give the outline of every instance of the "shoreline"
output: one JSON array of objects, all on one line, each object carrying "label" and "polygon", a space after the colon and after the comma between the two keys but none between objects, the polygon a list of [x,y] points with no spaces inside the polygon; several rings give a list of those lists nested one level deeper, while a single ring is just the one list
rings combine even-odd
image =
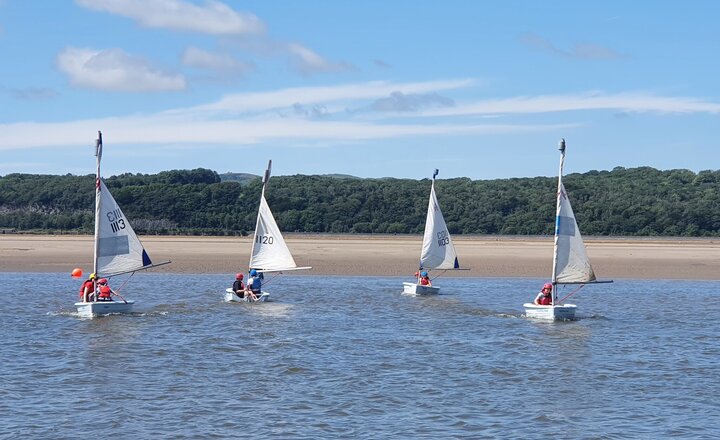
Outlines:
[{"label": "shoreline", "polygon": [[[720,279],[720,238],[622,237],[584,237],[587,251],[598,279],[668,279],[711,280]],[[417,267],[422,239],[420,235],[289,234],[284,236],[298,266],[312,266],[313,270],[292,272],[299,275],[345,275],[412,276]],[[450,277],[519,277],[548,278],[552,269],[553,238],[549,236],[453,236],[461,267],[470,269],[446,273]],[[246,272],[253,237],[163,236],[139,236],[154,263],[171,260],[172,264],[150,269],[153,273],[225,273]],[[70,272],[75,266],[87,273],[92,266],[93,239],[92,235],[58,235],[0,234],[0,272]]]}]

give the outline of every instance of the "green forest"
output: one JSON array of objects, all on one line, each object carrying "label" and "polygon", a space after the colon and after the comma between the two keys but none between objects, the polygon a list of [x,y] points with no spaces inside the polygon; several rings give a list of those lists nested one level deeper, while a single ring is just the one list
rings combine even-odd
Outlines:
[{"label": "green forest", "polygon": [[[680,236],[695,237],[720,235],[720,171],[658,170],[646,167],[628,169],[620,167],[610,170],[565,175],[564,182],[583,235],[634,236]],[[431,183],[429,179],[420,180],[387,178],[373,179],[338,176],[295,175],[272,177],[265,195],[281,229],[288,232],[327,233],[419,234],[423,231]],[[155,174],[123,174],[105,179],[106,184],[137,232],[143,234],[244,235],[254,229],[262,179],[253,175],[238,173],[220,175],[210,169],[165,171]],[[436,191],[450,234],[544,235],[553,234],[557,178],[535,177],[490,180],[444,179],[436,181]],[[3,231],[67,233],[92,233],[94,221],[94,176],[10,174],[0,178],[0,227]]]}]

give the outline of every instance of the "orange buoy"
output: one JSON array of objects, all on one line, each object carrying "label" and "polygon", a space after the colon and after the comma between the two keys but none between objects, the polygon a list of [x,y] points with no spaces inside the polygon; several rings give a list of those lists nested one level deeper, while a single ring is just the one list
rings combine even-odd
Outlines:
[{"label": "orange buoy", "polygon": [[71,273],[72,278],[78,278],[82,277],[83,273],[82,269],[80,268],[74,268]]}]

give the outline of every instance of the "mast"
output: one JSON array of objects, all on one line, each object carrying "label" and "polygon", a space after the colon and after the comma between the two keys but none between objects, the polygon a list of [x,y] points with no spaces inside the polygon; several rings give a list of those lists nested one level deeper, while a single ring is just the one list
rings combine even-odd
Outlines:
[{"label": "mast", "polygon": [[556,197],[556,218],[554,240],[553,258],[552,279],[551,279],[553,287],[552,305],[555,305],[555,299],[557,296],[556,290],[557,284],[557,273],[556,275],[557,265],[558,243],[560,223],[560,206],[562,186],[562,182],[563,168],[565,156],[565,149],[566,147],[564,138],[562,138],[559,144],[558,148],[560,152],[560,159],[558,177],[558,181]]},{"label": "mast", "polygon": [[95,278],[93,281],[93,290],[95,290],[98,277],[97,273],[98,267],[99,241],[100,223],[100,199],[101,195],[100,193],[101,189],[100,180],[101,179],[100,166],[102,155],[102,135],[101,131],[98,131],[98,137],[96,141],[95,151],[96,161],[96,190],[95,209],[94,248],[93,271]]},{"label": "mast", "polygon": [[[261,196],[260,200],[264,199],[265,190],[271,174],[272,159],[271,161],[270,159],[267,168],[264,174],[262,183],[263,185],[261,191]],[[254,250],[257,239],[257,234],[259,226],[260,220],[260,205],[258,209],[258,214],[256,220],[256,224],[254,232],[253,241],[251,249],[251,255],[250,259],[252,260],[254,254]],[[250,266],[249,269],[253,269]]]}]

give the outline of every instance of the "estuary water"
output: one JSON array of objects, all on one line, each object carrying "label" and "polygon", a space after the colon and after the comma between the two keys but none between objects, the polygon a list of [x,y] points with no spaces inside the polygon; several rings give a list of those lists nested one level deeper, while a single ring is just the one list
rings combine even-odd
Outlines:
[{"label": "estuary water", "polygon": [[[340,277],[284,275],[265,282],[274,302],[253,304],[223,303],[222,294],[234,276],[137,273],[120,292],[136,302],[135,314],[86,319],[77,317],[73,305],[80,282],[64,274],[4,273],[0,275],[0,335],[0,438],[220,439],[225,438],[329,439],[624,438],[720,438],[720,282],[616,280],[615,284],[588,286],[572,297],[580,319],[570,322],[540,322],[523,317],[522,303],[532,301],[544,279],[438,278],[434,282],[445,293],[434,297],[404,297],[401,277]],[[124,280],[111,280],[116,289]]]}]

